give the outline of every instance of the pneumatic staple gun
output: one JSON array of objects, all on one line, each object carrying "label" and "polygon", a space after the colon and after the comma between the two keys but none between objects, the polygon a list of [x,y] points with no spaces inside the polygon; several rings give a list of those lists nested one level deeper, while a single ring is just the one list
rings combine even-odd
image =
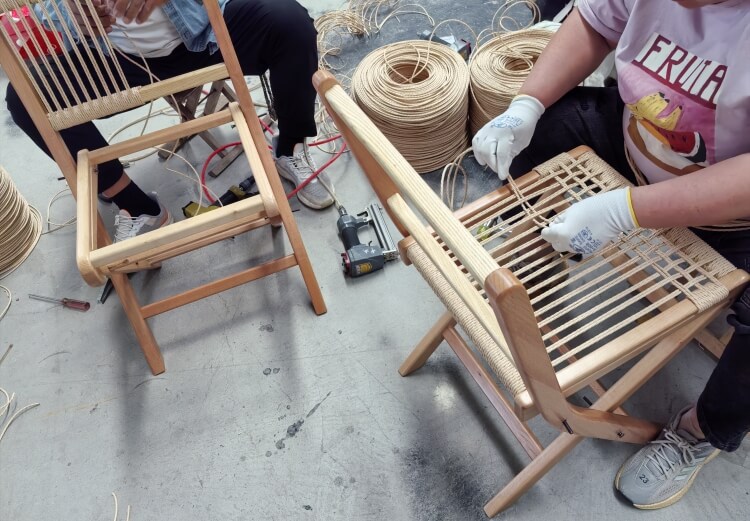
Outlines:
[{"label": "pneumatic staple gun", "polygon": [[[399,254],[388,229],[381,208],[376,202],[368,206],[366,210],[354,217],[348,214],[344,206],[338,206],[339,218],[337,222],[337,228],[344,245],[345,252],[341,253],[343,270],[346,274],[352,277],[358,277],[379,270],[384,266],[385,262],[397,259]],[[358,233],[359,229],[372,224],[380,246],[360,243]]]}]

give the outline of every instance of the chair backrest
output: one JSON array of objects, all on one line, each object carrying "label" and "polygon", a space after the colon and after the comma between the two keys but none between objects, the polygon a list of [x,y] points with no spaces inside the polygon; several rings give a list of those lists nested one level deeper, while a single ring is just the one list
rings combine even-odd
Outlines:
[{"label": "chair backrest", "polygon": [[374,125],[349,97],[331,74],[325,71],[319,71],[314,75],[313,82],[330,114],[367,176],[379,199],[400,232],[417,240],[430,258],[438,267],[457,293],[461,296],[496,343],[510,356],[510,352],[492,312],[459,267],[445,256],[443,246],[424,227],[422,222],[407,204],[407,199],[427,221],[452,252],[461,252],[462,265],[480,285],[498,266],[494,260],[471,235],[391,143]]},{"label": "chair backrest", "polygon": [[[99,20],[93,28],[90,22],[79,23],[70,15],[69,2],[93,10],[91,0],[54,0],[47,2],[36,0],[0,0],[0,65],[5,71],[55,160],[65,176],[74,195],[76,191],[76,162],[57,132],[66,128],[142,105],[147,102],[226,78],[231,80],[241,109],[249,126],[266,172],[275,172],[275,165],[265,146],[258,145],[265,142],[256,112],[217,0],[203,0],[224,63],[209,67],[161,81],[152,77],[153,83],[142,86],[129,86],[118,60],[107,60],[109,56],[121,56],[106,36],[90,40],[88,45],[69,48],[62,43],[74,41],[78,34],[91,33],[98,28],[102,33]],[[70,18],[73,27],[63,26],[59,35],[42,29],[44,20],[54,16],[55,20]],[[62,69],[75,71],[68,75],[57,72]]]},{"label": "chair backrest", "polygon": [[[37,100],[55,131],[130,109],[166,95],[228,77],[227,67],[219,65],[163,82],[151,74],[145,62],[134,61],[152,80],[148,86],[130,86],[119,62],[123,57],[105,34],[100,20],[96,16],[93,23],[85,16],[80,23],[72,14],[70,5],[74,3],[85,9],[94,10],[91,0],[0,0],[0,10],[4,15],[4,23],[0,24],[3,43],[35,91]],[[80,39],[80,35],[97,33],[105,35],[88,39],[89,45],[67,45]],[[59,34],[44,29],[46,20],[61,20]],[[217,20],[212,17],[211,24],[223,24],[223,19]]]}]

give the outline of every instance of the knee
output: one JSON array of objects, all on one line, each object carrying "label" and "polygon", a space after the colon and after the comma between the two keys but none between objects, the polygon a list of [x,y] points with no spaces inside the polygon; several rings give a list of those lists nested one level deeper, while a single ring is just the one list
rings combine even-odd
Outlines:
[{"label": "knee", "polygon": [[296,46],[311,47],[316,47],[316,40],[317,32],[314,26],[314,23],[307,10],[295,0],[265,0],[264,2],[267,13],[266,19],[272,32],[276,34],[285,41],[291,43]]},{"label": "knee", "polygon": [[750,334],[750,286],[748,286],[740,297],[732,306],[735,315],[730,315],[728,320],[731,325],[735,327],[735,333],[745,335]]}]

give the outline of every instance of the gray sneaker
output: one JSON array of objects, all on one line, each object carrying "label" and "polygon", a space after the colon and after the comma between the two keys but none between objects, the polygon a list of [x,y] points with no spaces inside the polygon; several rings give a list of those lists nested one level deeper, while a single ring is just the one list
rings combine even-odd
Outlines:
[{"label": "gray sneaker", "polygon": [[[300,143],[295,148],[292,156],[283,156],[276,158],[276,164],[280,176],[289,181],[296,187],[312,176],[316,169],[315,165],[305,152],[303,147]],[[324,172],[304,187],[296,194],[301,203],[313,209],[323,209],[333,204],[334,200],[332,193],[336,193],[328,176]]]},{"label": "gray sneaker", "polygon": [[681,417],[691,407],[687,407],[678,413],[663,430],[660,436],[640,450],[625,462],[616,475],[614,487],[638,509],[657,509],[669,506],[683,497],[690,487],[703,466],[717,456],[721,452],[704,440],[698,440],[687,432],[678,429]]},{"label": "gray sneaker", "polygon": [[173,219],[167,208],[159,201],[156,193],[154,191],[149,195],[160,205],[160,213],[154,216],[143,214],[133,218],[127,210],[121,210],[115,217],[115,231],[114,242],[120,242],[162,227],[172,223]]}]

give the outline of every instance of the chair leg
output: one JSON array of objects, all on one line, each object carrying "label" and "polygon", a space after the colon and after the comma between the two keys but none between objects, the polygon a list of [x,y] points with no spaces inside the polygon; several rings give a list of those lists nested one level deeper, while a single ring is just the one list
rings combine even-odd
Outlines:
[{"label": "chair leg", "polygon": [[317,315],[321,315],[327,313],[327,308],[311,263],[295,220],[291,213],[291,209],[285,200],[279,206],[281,216],[288,238],[296,259],[311,300],[314,310]]},{"label": "chair leg", "polygon": [[423,366],[443,340],[443,332],[447,329],[456,325],[456,322],[451,313],[446,311],[420,341],[400,367],[399,374],[405,377]]},{"label": "chair leg", "polygon": [[[656,344],[590,408],[594,410],[609,411],[621,406],[630,396],[663,367],[704,327],[722,310],[722,306],[718,305],[691,322],[682,326]],[[581,441],[585,437],[561,433],[538,457],[534,459],[504,488],[485,506],[484,510],[489,517],[493,517],[509,506],[520,497]]]},{"label": "chair leg", "polygon": [[142,315],[141,310],[130,281],[126,274],[119,273],[113,273],[110,277],[119,297],[127,317],[130,322],[140,346],[153,375],[157,375],[166,371],[162,354],[150,328],[146,321]]},{"label": "chair leg", "polygon": [[717,336],[706,328],[700,331],[696,334],[695,339],[699,344],[703,348],[716,358],[720,359],[727,344],[734,332],[734,328],[730,327],[721,335]]},{"label": "chair leg", "polygon": [[537,457],[535,458],[518,474],[495,496],[485,505],[484,510],[488,517],[493,517],[512,504],[529,489],[572,450],[577,444],[583,441],[584,437],[562,433]]},{"label": "chair leg", "polygon": [[210,171],[209,169],[208,175],[215,178],[221,175],[244,151],[241,147],[236,147],[224,155],[222,157],[214,166]]}]

